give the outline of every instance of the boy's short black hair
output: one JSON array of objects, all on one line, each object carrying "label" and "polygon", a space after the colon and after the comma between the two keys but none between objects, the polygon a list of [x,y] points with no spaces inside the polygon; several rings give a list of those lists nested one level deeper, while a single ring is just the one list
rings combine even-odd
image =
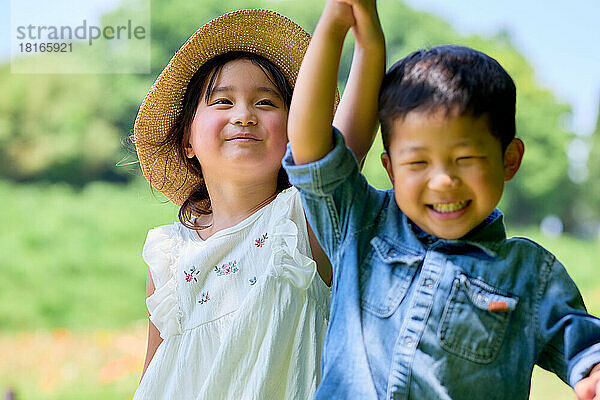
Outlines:
[{"label": "boy's short black hair", "polygon": [[467,47],[452,45],[445,45],[426,49],[417,50],[394,64],[385,75],[379,95],[379,117],[384,148],[388,152],[390,141],[390,132],[393,121],[398,118],[403,118],[409,111],[434,111],[443,110],[461,115],[469,114],[475,117],[487,115],[490,132],[500,140],[503,152],[515,136],[515,113],[516,89],[513,80],[497,61],[483,53]]}]

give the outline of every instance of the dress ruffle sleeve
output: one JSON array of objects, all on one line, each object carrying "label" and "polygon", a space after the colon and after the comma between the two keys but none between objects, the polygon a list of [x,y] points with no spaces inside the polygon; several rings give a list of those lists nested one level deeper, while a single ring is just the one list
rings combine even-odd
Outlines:
[{"label": "dress ruffle sleeve", "polygon": [[[300,200],[297,198],[292,198],[280,203],[285,206],[274,209],[272,218],[273,234],[272,257],[270,265],[273,265],[273,271],[279,275],[289,279],[294,286],[303,289],[307,289],[310,285],[316,273],[316,264],[314,260],[303,254],[298,248],[298,240],[299,228],[296,223],[292,220],[294,202]],[[294,197],[297,192],[295,189],[289,189],[282,195]]]},{"label": "dress ruffle sleeve", "polygon": [[153,229],[149,231],[141,256],[148,265],[155,287],[154,293],[147,298],[146,302],[150,315],[150,319],[159,331],[161,338],[165,338],[182,333],[181,319],[183,314],[178,299],[176,275],[176,263],[179,255],[181,244],[181,238],[176,225],[165,225]]}]

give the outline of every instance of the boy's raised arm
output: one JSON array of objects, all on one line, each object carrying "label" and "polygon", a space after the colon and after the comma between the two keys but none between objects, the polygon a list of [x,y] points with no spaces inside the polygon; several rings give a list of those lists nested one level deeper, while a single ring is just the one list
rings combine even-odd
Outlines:
[{"label": "boy's raised arm", "polygon": [[303,164],[319,160],[331,150],[333,145],[331,129],[333,118],[333,108],[339,63],[344,39],[348,30],[352,25],[356,38],[356,47],[347,88],[342,98],[335,120],[335,125],[345,136],[351,148],[359,160],[363,158],[371,145],[376,125],[377,96],[385,65],[385,53],[382,34],[375,8],[375,0],[328,0],[303,61],[295,87],[288,120],[288,133],[295,164]]}]

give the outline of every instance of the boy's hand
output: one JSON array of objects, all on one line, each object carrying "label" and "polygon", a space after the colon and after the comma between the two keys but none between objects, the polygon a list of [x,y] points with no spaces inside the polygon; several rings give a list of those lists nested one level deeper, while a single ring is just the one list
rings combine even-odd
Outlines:
[{"label": "boy's hand", "polygon": [[576,395],[579,400],[600,400],[600,364],[597,364],[591,371],[588,377],[581,380],[575,385],[574,390]]}]

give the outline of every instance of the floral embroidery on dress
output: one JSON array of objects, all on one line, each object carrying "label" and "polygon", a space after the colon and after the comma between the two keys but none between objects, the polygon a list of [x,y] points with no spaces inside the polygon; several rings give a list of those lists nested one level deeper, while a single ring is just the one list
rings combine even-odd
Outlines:
[{"label": "floral embroidery on dress", "polygon": [[267,233],[266,233],[261,237],[259,237],[259,238],[255,240],[255,246],[258,247],[263,247],[265,243],[265,242],[268,238]]},{"label": "floral embroidery on dress", "polygon": [[233,261],[231,262],[225,263],[221,265],[221,267],[216,266],[214,267],[214,271],[217,275],[218,276],[230,275],[231,274],[236,273],[240,270],[237,266],[237,261]]},{"label": "floral embroidery on dress", "polygon": [[198,302],[198,303],[203,304],[209,301],[210,299],[210,297],[208,291],[206,292],[202,292],[201,294],[201,298]]},{"label": "floral embroidery on dress", "polygon": [[201,271],[198,269],[195,268],[197,267],[193,267],[188,271],[190,272],[184,271],[185,276],[185,280],[186,282],[190,282],[193,280],[194,282],[198,282],[197,281],[196,275]]},{"label": "floral embroidery on dress", "polygon": [[256,276],[252,277],[254,278],[249,279],[250,285],[254,285],[255,284],[257,280]]}]

